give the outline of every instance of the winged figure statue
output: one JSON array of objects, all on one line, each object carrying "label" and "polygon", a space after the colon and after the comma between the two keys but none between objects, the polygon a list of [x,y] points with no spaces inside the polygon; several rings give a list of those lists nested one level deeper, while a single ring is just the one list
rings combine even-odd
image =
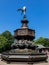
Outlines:
[{"label": "winged figure statue", "polygon": [[25,14],[24,15],[26,14],[26,7],[25,6],[22,8],[18,9],[18,11],[20,11]]}]

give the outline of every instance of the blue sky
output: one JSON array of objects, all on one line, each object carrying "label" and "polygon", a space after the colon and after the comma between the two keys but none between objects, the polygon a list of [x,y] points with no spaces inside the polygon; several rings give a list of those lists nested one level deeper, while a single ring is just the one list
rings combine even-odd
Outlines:
[{"label": "blue sky", "polygon": [[29,22],[28,26],[30,27],[28,28],[35,29],[35,39],[40,38],[38,37],[42,37],[49,38],[49,0],[0,0],[0,34],[5,31],[8,30],[13,34],[14,34],[14,30],[21,27],[21,21],[23,18],[23,14],[22,16],[20,12],[17,12],[17,9],[22,7],[25,6],[26,6],[27,10],[26,13],[27,19]]}]

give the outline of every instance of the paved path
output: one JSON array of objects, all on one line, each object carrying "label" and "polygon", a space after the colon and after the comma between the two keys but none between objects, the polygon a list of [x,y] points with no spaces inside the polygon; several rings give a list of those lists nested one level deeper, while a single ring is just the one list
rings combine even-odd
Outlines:
[{"label": "paved path", "polygon": [[34,64],[22,63],[18,62],[20,63],[13,63],[7,64],[7,63],[3,61],[2,62],[0,58],[0,65],[49,65],[49,56],[48,58],[48,62],[46,64],[46,62],[34,63]]}]

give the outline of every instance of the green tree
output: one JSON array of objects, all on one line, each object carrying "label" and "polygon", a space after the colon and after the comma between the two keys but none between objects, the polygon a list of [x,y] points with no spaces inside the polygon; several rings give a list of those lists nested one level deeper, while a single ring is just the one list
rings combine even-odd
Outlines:
[{"label": "green tree", "polygon": [[4,36],[0,35],[0,52],[4,51],[5,49],[6,44],[7,46],[7,40]]},{"label": "green tree", "polygon": [[6,31],[1,34],[9,41],[6,42],[10,44],[10,45],[14,42],[14,38],[13,35],[8,31]]},{"label": "green tree", "polygon": [[49,47],[49,39],[48,38],[44,38],[44,46]]},{"label": "green tree", "polygon": [[44,45],[43,40],[44,42],[44,38],[42,37],[41,37],[36,40],[35,41],[36,44],[40,44]]},{"label": "green tree", "polygon": [[41,44],[47,47],[49,47],[49,39],[47,38],[40,37],[39,39],[35,40],[36,45],[37,44]]},{"label": "green tree", "polygon": [[5,37],[7,40],[7,45],[5,45],[6,50],[10,50],[11,48],[12,43],[14,42],[14,38],[12,34],[8,31],[6,31],[1,34],[1,35]]}]

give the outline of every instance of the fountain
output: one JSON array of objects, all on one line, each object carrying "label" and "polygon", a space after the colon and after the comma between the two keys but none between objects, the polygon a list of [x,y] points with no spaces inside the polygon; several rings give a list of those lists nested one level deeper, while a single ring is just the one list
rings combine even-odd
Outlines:
[{"label": "fountain", "polygon": [[17,61],[22,62],[29,62],[42,61],[46,61],[47,59],[47,54],[45,53],[39,53],[36,51],[34,45],[33,47],[34,42],[33,41],[35,37],[35,30],[29,29],[27,24],[28,24],[29,21],[26,19],[26,7],[24,7],[17,10],[19,11],[23,11],[21,12],[25,14],[24,15],[23,20],[21,20],[22,25],[21,28],[14,30],[14,37],[16,40],[16,42],[12,44],[12,49],[10,51],[4,52],[3,52],[1,56],[2,60],[4,60],[9,62],[13,61],[11,62],[15,61],[14,62],[16,61],[17,63]]}]

